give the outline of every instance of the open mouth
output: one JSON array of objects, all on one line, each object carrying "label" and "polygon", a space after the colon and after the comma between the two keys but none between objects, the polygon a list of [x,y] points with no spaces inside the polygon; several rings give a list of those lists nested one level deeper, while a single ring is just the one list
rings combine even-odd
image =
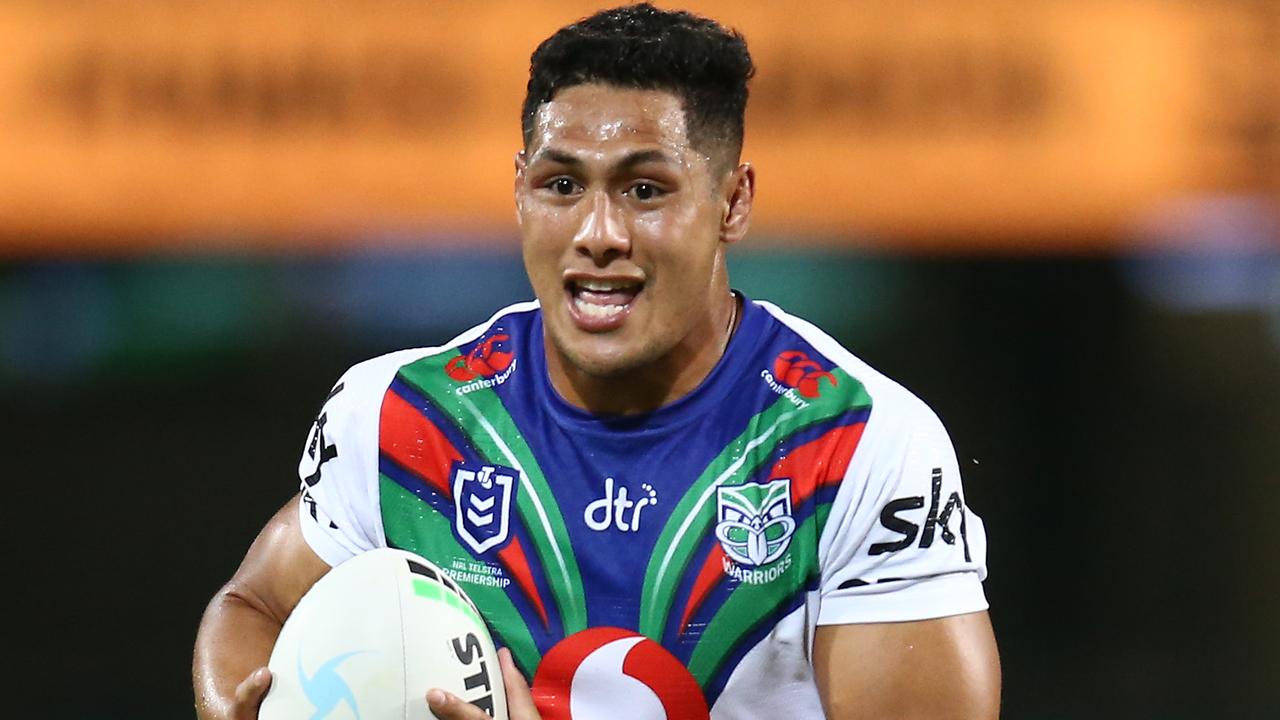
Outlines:
[{"label": "open mouth", "polygon": [[572,315],[579,326],[585,331],[600,331],[616,328],[620,325],[643,289],[643,282],[629,279],[589,279],[582,278],[567,281],[566,286]]}]

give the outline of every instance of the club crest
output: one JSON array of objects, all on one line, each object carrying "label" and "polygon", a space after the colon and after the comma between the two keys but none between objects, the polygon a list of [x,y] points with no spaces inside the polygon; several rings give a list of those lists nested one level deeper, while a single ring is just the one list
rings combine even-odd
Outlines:
[{"label": "club crest", "polygon": [[786,552],[795,529],[795,522],[792,516],[790,478],[783,478],[763,483],[751,483],[735,486],[722,486],[717,488],[717,518],[716,535],[727,557],[744,567],[755,568],[774,562]]},{"label": "club crest", "polygon": [[480,554],[504,545],[510,539],[510,519],[512,503],[516,490],[518,471],[506,467],[491,465],[483,465],[477,468],[455,462],[453,466],[452,491],[455,508],[454,530],[458,538],[475,553]]}]

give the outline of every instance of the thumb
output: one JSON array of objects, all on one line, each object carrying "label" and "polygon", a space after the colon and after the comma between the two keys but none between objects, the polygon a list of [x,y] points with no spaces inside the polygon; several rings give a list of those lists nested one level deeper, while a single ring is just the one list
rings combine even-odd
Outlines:
[{"label": "thumb", "polygon": [[238,685],[235,691],[235,701],[234,720],[256,720],[258,708],[272,681],[272,675],[268,668],[260,667],[252,672],[249,676]]}]

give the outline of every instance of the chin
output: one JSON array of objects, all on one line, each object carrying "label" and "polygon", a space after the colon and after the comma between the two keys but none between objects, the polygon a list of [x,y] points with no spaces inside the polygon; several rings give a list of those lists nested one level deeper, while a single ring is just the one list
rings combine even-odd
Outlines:
[{"label": "chin", "polygon": [[571,365],[581,372],[592,377],[603,379],[620,378],[646,365],[645,359],[611,353],[601,354],[586,352],[576,352],[572,349],[563,349],[562,353]]},{"label": "chin", "polygon": [[591,346],[602,344],[598,342],[566,342],[561,339],[554,339],[555,344],[560,353],[572,367],[589,376],[604,379],[623,377],[652,363],[661,356],[661,352],[655,352],[653,347],[632,348],[622,347],[603,348]]}]

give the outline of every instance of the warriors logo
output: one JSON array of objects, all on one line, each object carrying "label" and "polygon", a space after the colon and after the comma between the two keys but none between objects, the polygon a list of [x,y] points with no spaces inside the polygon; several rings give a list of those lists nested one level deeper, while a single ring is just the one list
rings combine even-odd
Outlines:
[{"label": "warriors logo", "polygon": [[460,463],[454,463],[452,489],[455,506],[455,531],[458,538],[479,555],[504,544],[510,539],[510,514],[518,473],[515,469],[491,465],[484,465],[477,469],[467,467]]},{"label": "warriors logo", "polygon": [[757,568],[773,562],[781,557],[787,549],[795,529],[795,522],[791,514],[790,478],[782,478],[765,483],[752,483],[717,488],[717,512],[718,522],[715,533],[727,557],[738,564],[750,568]]}]

